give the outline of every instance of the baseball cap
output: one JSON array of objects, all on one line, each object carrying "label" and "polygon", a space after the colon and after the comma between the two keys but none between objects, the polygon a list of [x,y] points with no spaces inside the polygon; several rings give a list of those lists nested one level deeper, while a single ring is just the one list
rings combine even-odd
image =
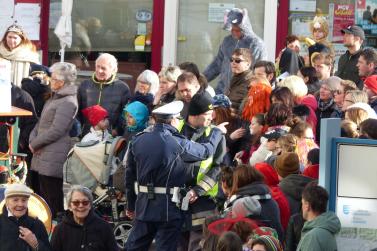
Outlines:
[{"label": "baseball cap", "polygon": [[284,130],[280,128],[276,128],[272,130],[267,132],[263,135],[263,137],[269,139],[267,140],[272,140],[272,139],[276,140],[278,139],[282,136],[288,133]]},{"label": "baseball cap", "polygon": [[365,40],[365,35],[364,30],[360,27],[356,25],[351,25],[353,26],[349,26],[346,28],[341,30],[342,34],[348,33],[346,34],[354,34],[352,35],[357,36],[359,37],[363,40]]}]

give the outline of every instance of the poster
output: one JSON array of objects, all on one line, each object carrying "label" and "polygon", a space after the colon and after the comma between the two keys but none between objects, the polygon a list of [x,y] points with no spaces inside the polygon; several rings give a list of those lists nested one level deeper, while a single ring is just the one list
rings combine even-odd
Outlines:
[{"label": "poster", "polygon": [[208,14],[208,22],[216,22],[223,23],[224,21],[224,13],[227,9],[228,10],[235,8],[235,4],[229,3],[209,3]]},{"label": "poster", "polygon": [[355,23],[355,6],[352,4],[334,4],[333,6],[332,21],[332,42],[342,42],[343,40],[343,36],[341,32],[341,30]]}]

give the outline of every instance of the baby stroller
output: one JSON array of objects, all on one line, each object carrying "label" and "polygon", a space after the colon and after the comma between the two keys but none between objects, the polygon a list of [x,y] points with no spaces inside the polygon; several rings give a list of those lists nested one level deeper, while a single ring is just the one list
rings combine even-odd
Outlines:
[{"label": "baby stroller", "polygon": [[93,141],[75,144],[69,153],[63,168],[63,179],[66,184],[72,185],[79,184],[87,187],[92,190],[94,197],[93,207],[102,218],[113,225],[113,231],[119,248],[124,249],[125,244],[129,234],[129,232],[132,227],[131,220],[124,215],[126,204],[125,198],[122,194],[123,188],[119,185],[113,182],[113,176],[118,176],[119,171],[124,168],[122,165],[122,161],[127,145],[125,139],[121,137],[117,137],[109,141]]}]

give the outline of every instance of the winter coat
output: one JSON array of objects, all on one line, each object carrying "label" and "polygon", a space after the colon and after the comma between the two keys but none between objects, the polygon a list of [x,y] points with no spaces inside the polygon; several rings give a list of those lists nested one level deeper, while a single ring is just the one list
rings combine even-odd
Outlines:
[{"label": "winter coat", "polygon": [[339,219],[334,212],[329,211],[322,214],[310,221],[305,222],[302,231],[301,239],[297,247],[297,251],[337,251],[337,244],[335,239],[335,235],[340,231],[341,224]]},{"label": "winter coat", "polygon": [[107,110],[109,117],[110,124],[112,129],[117,129],[118,133],[122,132],[121,114],[124,107],[127,104],[130,97],[130,90],[127,84],[120,80],[111,80],[107,82],[97,82],[94,78],[87,80],[83,81],[79,87],[77,95],[79,108],[79,112],[78,116],[80,121],[83,126],[83,134],[85,134],[89,131],[90,125],[88,121],[84,117],[80,111],[85,108],[95,105],[100,105]]},{"label": "winter coat", "polygon": [[73,215],[69,210],[64,217],[62,222],[56,226],[51,238],[51,244],[54,251],[74,251],[78,250],[95,251],[118,251],[118,249],[111,225],[100,218],[91,210],[85,220],[83,225],[79,225],[73,220]]},{"label": "winter coat", "polygon": [[33,113],[31,116],[19,117],[19,127],[20,131],[19,138],[19,150],[23,150],[22,153],[24,153],[28,148],[29,136],[31,132],[36,124],[38,120],[33,101],[32,97],[28,93],[24,91],[19,87],[12,85],[11,92],[12,98],[11,102],[13,106],[27,110]]},{"label": "winter coat", "polygon": [[265,182],[270,189],[272,197],[277,203],[279,207],[280,211],[280,219],[283,229],[286,230],[287,228],[290,217],[290,210],[289,203],[286,197],[279,187],[278,184],[279,184],[279,180],[278,175],[275,169],[270,165],[266,163],[256,163],[255,168],[263,174]]},{"label": "winter coat", "polygon": [[285,251],[296,251],[299,241],[300,243],[301,236],[301,232],[305,221],[302,216],[302,212],[292,215],[289,221],[288,226],[286,233]]},{"label": "winter coat", "polygon": [[301,105],[305,105],[309,108],[310,112],[309,116],[307,117],[306,122],[310,125],[311,125],[314,135],[316,135],[317,134],[316,129],[318,123],[320,123],[317,119],[316,113],[318,106],[318,104],[316,99],[313,95],[309,94],[297,100],[297,104]]},{"label": "winter coat", "polygon": [[130,211],[135,211],[136,219],[142,221],[159,222],[163,221],[167,222],[183,218],[182,212],[172,200],[172,195],[160,194],[154,194],[154,199],[148,198],[148,194],[140,192],[136,195],[135,188],[135,182],[138,182],[139,186],[146,186],[151,183],[155,187],[162,187],[166,189],[170,189],[176,187],[183,187],[187,179],[186,175],[186,164],[207,159],[215,153],[216,148],[223,136],[219,129],[213,128],[207,143],[200,144],[186,139],[184,136],[180,135],[177,129],[170,125],[157,123],[151,128],[135,136],[129,145],[126,158],[126,170],[125,181],[127,202],[127,209]]},{"label": "winter coat", "polygon": [[338,69],[335,75],[345,80],[351,80],[356,83],[357,87],[361,90],[363,89],[363,82],[360,77],[359,74],[357,65],[359,56],[362,51],[362,49],[361,49],[354,54],[351,54],[348,50],[342,55],[340,57],[338,63]]},{"label": "winter coat", "polygon": [[330,118],[332,114],[336,109],[336,105],[332,98],[328,103],[326,103],[322,102],[324,101],[318,100],[318,108],[316,111],[317,120],[318,122],[316,128],[316,134],[315,134],[317,143],[318,142],[320,142],[320,133],[321,119],[328,118]]},{"label": "winter coat", "polygon": [[[282,226],[280,220],[280,211],[278,205],[275,200],[270,198],[271,199],[262,199],[258,200],[261,206],[261,210],[259,215],[255,215],[251,214],[248,217],[257,221],[264,226],[270,227],[276,230],[278,234],[280,241],[283,241],[284,235]],[[236,200],[256,195],[263,196],[267,196],[265,195],[271,196],[270,191],[267,185],[261,182],[254,182],[250,184],[243,187],[239,188],[236,194],[236,199],[233,201],[231,197],[231,202],[227,203],[226,207],[234,205]],[[246,204],[246,208],[253,208]]]},{"label": "winter coat", "polygon": [[32,78],[24,78],[21,83],[21,88],[25,91],[30,94],[30,95],[33,99],[35,107],[36,113],[37,111],[37,116],[40,117],[45,103],[46,99],[51,91],[49,86],[42,83],[40,79],[38,78],[30,79]]},{"label": "winter coat", "polygon": [[262,39],[255,34],[253,30],[250,21],[247,17],[247,20],[241,28],[243,35],[239,40],[234,38],[231,34],[225,37],[219,48],[218,53],[212,62],[206,68],[203,73],[209,82],[216,78],[216,77],[220,75],[219,81],[215,90],[217,94],[223,93],[227,92],[230,86],[230,81],[232,74],[230,64],[230,60],[234,50],[238,48],[250,48],[252,55],[252,63],[254,64],[258,61],[267,59],[267,51],[264,43]]},{"label": "winter coat", "polygon": [[296,52],[289,48],[285,48],[283,52],[280,59],[279,64],[279,69],[281,74],[287,72],[291,75],[296,75],[299,69],[304,66],[304,63],[301,57]]},{"label": "winter coat", "polygon": [[73,121],[77,111],[77,96],[76,98],[77,88],[73,85],[65,85],[52,95],[52,96],[46,103],[44,107],[39,121],[33,130],[30,136],[29,142],[34,151],[32,162],[31,169],[42,175],[59,178],[63,178],[63,165],[67,158],[67,154],[71,147],[71,140],[69,136],[69,132],[72,127]]},{"label": "winter coat", "polygon": [[377,115],[377,99],[376,99],[370,102],[371,109],[372,108],[373,108]]},{"label": "winter coat", "polygon": [[23,251],[32,250],[32,248],[23,240],[19,238],[19,228],[20,226],[28,228],[36,237],[38,241],[38,251],[48,251],[52,250],[49,242],[47,233],[45,227],[41,221],[36,218],[32,218],[26,214],[18,219],[12,216],[8,218],[8,211],[4,205],[2,214],[0,217],[0,251]]},{"label": "winter coat", "polygon": [[302,192],[305,187],[309,182],[313,181],[313,179],[302,175],[296,174],[290,174],[284,178],[280,181],[279,186],[287,198],[290,206],[291,215],[298,213],[301,209],[301,206]]},{"label": "winter coat", "polygon": [[233,75],[230,81],[230,87],[228,91],[227,90],[227,95],[232,103],[232,108],[236,109],[238,111],[241,104],[244,98],[246,98],[248,93],[250,82],[251,77],[253,76],[253,72],[251,70],[247,70],[243,72],[242,73]]}]

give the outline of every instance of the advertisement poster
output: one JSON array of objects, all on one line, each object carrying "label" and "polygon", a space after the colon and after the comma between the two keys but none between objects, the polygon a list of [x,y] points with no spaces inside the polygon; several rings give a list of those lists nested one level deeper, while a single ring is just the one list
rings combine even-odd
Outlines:
[{"label": "advertisement poster", "polygon": [[332,41],[335,42],[341,42],[343,41],[343,37],[341,31],[343,29],[355,23],[355,6],[352,4],[334,4],[333,19],[333,26]]}]

